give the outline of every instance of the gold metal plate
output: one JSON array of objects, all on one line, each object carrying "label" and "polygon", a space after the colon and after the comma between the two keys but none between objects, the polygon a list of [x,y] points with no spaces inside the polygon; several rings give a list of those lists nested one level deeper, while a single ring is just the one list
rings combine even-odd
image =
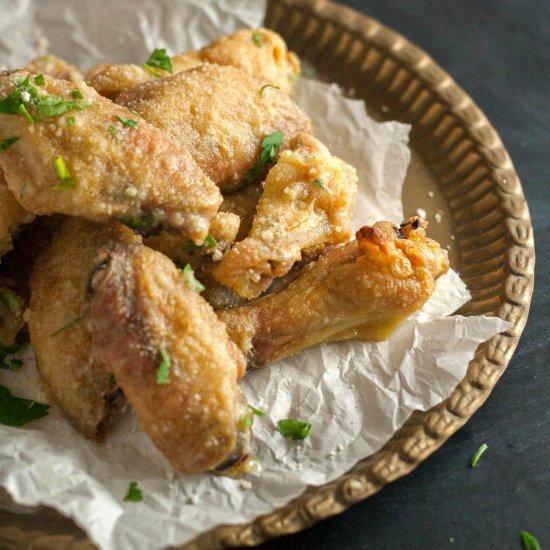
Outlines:
[{"label": "gold metal plate", "polygon": [[[334,482],[321,487],[314,487],[288,505],[245,525],[218,527],[190,542],[185,548],[198,549],[256,545],[270,538],[299,531],[322,519],[340,513],[353,504],[374,494],[387,484],[410,472],[438,448],[468,420],[487,398],[508,364],[527,320],[532,291],[535,257],[532,226],[519,179],[498,135],[472,100],[429,56],[398,34],[351,9],[322,0],[269,0],[265,25],[279,32],[298,55],[312,64],[325,80],[336,82],[354,96],[365,100],[370,113],[379,118],[410,123],[413,160],[407,176],[404,193],[405,212],[412,215],[419,206],[427,210],[431,234],[443,244],[449,244],[453,267],[458,270],[472,293],[472,300],[461,309],[460,314],[498,316],[511,322],[512,328],[481,345],[469,366],[467,374],[448,400],[424,413],[415,413],[381,450],[358,463],[350,472]],[[35,548],[84,550],[94,547],[75,525],[52,510],[41,508],[34,510],[0,511],[0,547],[7,549]],[[442,211],[441,223],[433,223],[433,213]]]}]

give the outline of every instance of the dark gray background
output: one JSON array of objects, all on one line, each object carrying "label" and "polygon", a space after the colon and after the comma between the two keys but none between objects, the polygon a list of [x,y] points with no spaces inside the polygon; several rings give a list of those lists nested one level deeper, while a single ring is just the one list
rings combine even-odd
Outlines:
[{"label": "dark gray background", "polygon": [[[371,16],[404,35],[431,55],[472,97],[499,132],[520,176],[529,205],[535,233],[537,260],[535,290],[528,324],[512,361],[487,402],[469,423],[413,473],[385,488],[378,494],[341,515],[327,520],[300,534],[271,541],[263,546],[266,550],[285,548],[346,549],[522,549],[519,530],[528,530],[537,536],[543,550],[550,548],[550,352],[548,320],[550,316],[550,249],[548,235],[550,220],[550,0],[348,0],[343,2]],[[468,467],[470,456],[485,441],[490,447],[474,470]]]}]

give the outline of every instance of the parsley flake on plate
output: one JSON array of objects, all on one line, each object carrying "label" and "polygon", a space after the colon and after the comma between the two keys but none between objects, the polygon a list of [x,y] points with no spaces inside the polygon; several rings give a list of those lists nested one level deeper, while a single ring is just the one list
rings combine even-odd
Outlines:
[{"label": "parsley flake on plate", "polygon": [[7,387],[0,385],[0,424],[16,427],[20,427],[30,422],[47,416],[50,406],[46,404],[42,404],[32,400],[17,397],[13,396]]},{"label": "parsley flake on plate", "polygon": [[52,189],[57,191],[62,190],[67,190],[74,189],[76,186],[74,181],[62,157],[58,156],[54,162],[54,166],[56,171],[59,182],[58,184],[52,187]]},{"label": "parsley flake on plate", "polygon": [[476,467],[479,460],[488,448],[488,445],[484,442],[477,450],[471,458],[470,462],[470,466],[472,467]]},{"label": "parsley flake on plate", "polygon": [[132,481],[129,485],[126,496],[124,497],[124,501],[135,502],[139,502],[143,500],[143,496],[142,492],[138,486],[138,484],[136,481]]},{"label": "parsley flake on plate", "polygon": [[152,52],[147,60],[143,65],[146,71],[153,76],[160,79],[163,75],[154,69],[160,69],[166,71],[171,74],[173,73],[173,69],[170,57],[167,55],[165,47],[161,49],[156,49]]},{"label": "parsley flake on plate", "polygon": [[299,420],[295,419],[283,419],[278,421],[276,429],[286,438],[289,438],[295,440],[301,440],[305,439],[309,435],[312,425],[304,421]]},{"label": "parsley flake on plate", "polygon": [[13,144],[20,139],[20,138],[16,136],[12,136],[0,141],[0,154],[5,151]]},{"label": "parsley flake on plate", "polygon": [[200,293],[204,291],[205,289],[204,285],[198,281],[195,277],[193,269],[191,265],[187,264],[184,268],[182,272],[185,279],[190,286],[195,290]]},{"label": "parsley flake on plate", "polygon": [[161,361],[157,370],[156,383],[160,385],[167,384],[170,382],[170,371],[171,361],[169,355],[165,349],[161,349],[160,352],[161,357]]},{"label": "parsley flake on plate", "polygon": [[528,532],[522,530],[520,532],[523,544],[525,550],[542,550],[539,543],[535,536]]}]

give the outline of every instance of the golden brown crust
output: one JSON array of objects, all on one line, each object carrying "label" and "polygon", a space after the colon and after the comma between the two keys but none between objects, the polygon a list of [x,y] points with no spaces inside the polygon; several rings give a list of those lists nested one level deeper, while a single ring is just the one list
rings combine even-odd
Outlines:
[{"label": "golden brown crust", "polygon": [[[107,364],[136,412],[142,427],[175,468],[184,473],[194,473],[212,469],[240,457],[243,431],[247,433],[240,420],[243,413],[241,393],[236,381],[244,369],[244,359],[227,337],[224,326],[217,318],[212,309],[188,283],[172,262],[160,253],[143,246],[121,246],[101,258],[89,285],[93,294],[90,319],[93,336],[93,354]],[[162,351],[169,357],[168,384],[157,384],[158,370],[163,358]]]},{"label": "golden brown crust", "polygon": [[423,225],[414,218],[400,230],[388,222],[379,222],[371,227],[367,226],[358,231],[356,240],[330,252],[311,264],[285,289],[240,308],[219,312],[219,316],[226,324],[229,335],[249,358],[252,365],[261,366],[298,352],[317,343],[356,338],[376,341],[386,339],[403,320],[422,307],[435,288],[435,279],[449,269],[448,254],[434,241],[426,237]]},{"label": "golden brown crust", "polygon": [[32,60],[26,65],[25,70],[35,74],[40,74],[47,75],[54,78],[64,80],[75,82],[83,80],[84,78],[78,68],[68,63],[62,59],[51,54],[47,54],[36,58]]},{"label": "golden brown crust", "polygon": [[163,131],[173,140],[187,149],[201,168],[223,189],[233,187],[255,164],[261,152],[262,141],[268,135],[278,130],[284,131],[284,148],[298,134],[311,132],[309,119],[297,105],[286,94],[275,89],[266,90],[263,98],[260,93],[262,86],[261,82],[233,67],[205,64],[168,78],[146,82],[120,95],[116,102],[138,112],[145,120]]},{"label": "golden brown crust", "polygon": [[[133,223],[148,231],[158,227],[168,227],[188,235],[191,239],[201,241],[207,236],[208,228],[222,200],[219,190],[200,170],[187,151],[170,140],[159,130],[125,109],[98,95],[94,90],[83,83],[73,84],[45,76],[45,85],[39,88],[39,93],[62,98],[66,101],[74,100],[70,94],[76,86],[83,97],[80,101],[94,106],[80,110],[74,110],[64,115],[38,120],[31,124],[20,114],[0,114],[0,135],[15,135],[21,138],[0,156],[0,164],[9,187],[20,204],[27,210],[36,214],[62,213],[104,222],[115,218]],[[29,73],[18,71],[11,73],[0,73],[0,98],[6,98]],[[61,156],[74,181],[74,188],[57,190],[59,180],[54,163]],[[117,117],[136,119],[137,127],[125,127]],[[73,117],[74,123],[67,125],[69,117]]]},{"label": "golden brown crust", "polygon": [[250,299],[256,297],[270,286],[274,278],[284,276],[302,256],[303,251],[313,255],[327,246],[347,242],[351,234],[351,218],[356,189],[357,176],[353,168],[338,158],[331,155],[327,148],[312,136],[305,134],[297,137],[290,143],[290,149],[282,152],[276,165],[270,170],[265,182],[263,193],[259,199],[253,224],[248,237],[236,244],[223,258],[214,273],[217,280],[229,287],[240,296]]},{"label": "golden brown crust", "polygon": [[30,282],[31,290],[30,308],[26,313],[32,346],[43,385],[51,400],[55,402],[73,426],[88,438],[100,441],[106,436],[112,423],[120,394],[112,376],[104,364],[91,356],[91,335],[87,325],[89,302],[86,296],[88,278],[98,253],[103,247],[119,242],[136,243],[137,239],[131,231],[120,224],[103,225],[79,219],[67,219],[35,264]]}]

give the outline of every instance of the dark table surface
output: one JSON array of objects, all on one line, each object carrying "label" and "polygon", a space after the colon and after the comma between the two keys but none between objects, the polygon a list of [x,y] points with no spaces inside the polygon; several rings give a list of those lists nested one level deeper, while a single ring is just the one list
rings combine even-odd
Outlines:
[{"label": "dark table surface", "polygon": [[[465,426],[412,474],[384,488],[380,493],[340,515],[327,520],[300,534],[271,541],[262,547],[268,550],[283,548],[348,549],[521,549],[520,529],[536,534],[543,550],[550,548],[550,332],[548,326],[550,306],[550,246],[546,231],[550,231],[550,0],[348,0],[342,2],[376,19],[405,36],[428,53],[467,91],[488,117],[500,135],[518,171],[529,204],[535,235],[537,260],[535,289],[528,323],[511,363],[486,403]],[[474,470],[468,466],[470,456],[484,441],[490,447]]]}]

